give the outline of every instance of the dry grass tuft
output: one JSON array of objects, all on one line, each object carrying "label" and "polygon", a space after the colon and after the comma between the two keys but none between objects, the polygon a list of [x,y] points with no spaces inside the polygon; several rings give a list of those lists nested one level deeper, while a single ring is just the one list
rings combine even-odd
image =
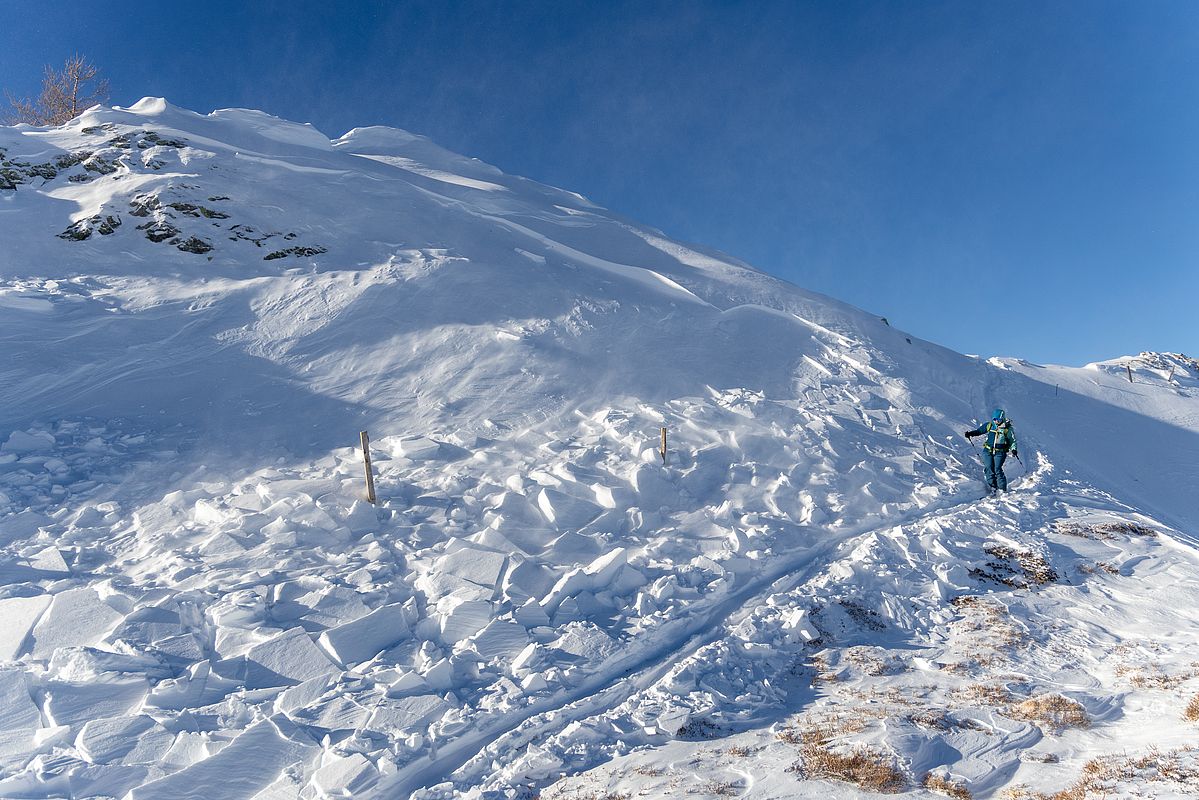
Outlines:
[{"label": "dry grass tuft", "polygon": [[940,774],[927,773],[922,783],[925,788],[931,791],[946,795],[957,800],[972,800],[973,796],[969,789],[962,783]]},{"label": "dry grass tuft", "polygon": [[1146,526],[1127,521],[1120,520],[1088,525],[1074,522],[1062,521],[1055,522],[1051,528],[1054,533],[1102,541],[1106,541],[1121,537],[1156,537],[1159,532]]},{"label": "dry grass tuft", "polygon": [[708,795],[720,797],[736,797],[739,793],[737,787],[728,782],[712,780],[700,787],[701,792]]},{"label": "dry grass tuft", "polygon": [[[853,784],[865,790],[883,793],[897,793],[906,787],[906,777],[893,763],[890,757],[876,749],[862,745],[844,746],[833,745],[833,740],[839,733],[835,730],[825,727],[813,727],[796,732],[783,741],[798,742],[802,760],[791,766],[788,771],[801,772],[806,778],[835,780]],[[781,731],[778,737],[783,738]]]},{"label": "dry grass tuft", "polygon": [[1024,701],[1009,708],[1007,714],[1013,718],[1033,722],[1044,728],[1056,731],[1069,727],[1087,728],[1090,724],[1090,720],[1083,706],[1076,701],[1058,694],[1044,694]]},{"label": "dry grass tuft", "polygon": [[1199,721],[1199,695],[1195,695],[1190,700],[1184,710],[1183,719],[1190,722]]},{"label": "dry grass tuft", "polygon": [[1187,668],[1171,673],[1167,672],[1160,664],[1150,663],[1141,666],[1125,665],[1118,666],[1114,671],[1116,676],[1127,678],[1130,684],[1137,688],[1146,689],[1171,690],[1178,688],[1182,684],[1199,676],[1199,663],[1193,663]]},{"label": "dry grass tuft", "polygon": [[728,748],[727,753],[735,757],[742,758],[748,757],[752,752],[749,747],[742,745],[735,745]]},{"label": "dry grass tuft", "polygon": [[1085,764],[1077,781],[1069,787],[1049,794],[1033,791],[1024,785],[1010,787],[1000,796],[1006,800],[1097,800],[1130,795],[1121,791],[1121,784],[1127,784],[1140,796],[1145,784],[1169,784],[1190,796],[1199,794],[1199,767],[1194,759],[1195,750],[1192,746],[1165,752],[1153,748],[1144,756],[1110,755],[1092,759]]},{"label": "dry grass tuft", "polygon": [[1005,686],[990,684],[973,684],[953,691],[954,698],[960,702],[978,706],[997,707],[1005,706],[1013,701],[1013,696]]},{"label": "dry grass tuft", "polygon": [[1060,577],[1042,555],[1029,551],[1018,551],[1003,544],[991,543],[984,546],[984,552],[992,558],[981,568],[971,568],[970,576],[991,581],[1014,588],[1029,588],[1057,581]]}]

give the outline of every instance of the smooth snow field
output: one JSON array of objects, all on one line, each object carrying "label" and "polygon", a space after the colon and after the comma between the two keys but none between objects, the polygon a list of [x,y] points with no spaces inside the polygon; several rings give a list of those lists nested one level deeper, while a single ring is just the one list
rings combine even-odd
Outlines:
[{"label": "smooth snow field", "polygon": [[[0,127],[0,798],[246,799],[337,798],[612,800],[640,797],[850,798],[869,797],[1083,798],[1199,797],[1199,362],[1180,354],[1144,353],[1075,369],[961,355],[895,329],[880,318],[619,218],[575,194],[523,180],[394,128],[358,128],[333,141],[313,128],[244,109],[200,115],[148,98],[127,109],[94,108],[63,128]],[[1010,493],[986,498],[978,449],[963,436],[998,405],[1014,420],[1022,463],[1009,458]],[[368,504],[359,432],[369,430],[378,504]]]}]

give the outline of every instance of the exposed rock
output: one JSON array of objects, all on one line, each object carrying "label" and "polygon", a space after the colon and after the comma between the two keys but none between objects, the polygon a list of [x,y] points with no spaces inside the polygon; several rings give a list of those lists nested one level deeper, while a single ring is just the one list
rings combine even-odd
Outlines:
[{"label": "exposed rock", "polygon": [[89,218],[77,221],[60,234],[58,234],[58,238],[74,241],[82,241],[88,239],[94,231],[104,235],[112,234],[121,224],[120,216],[112,215],[101,216],[96,215]]},{"label": "exposed rock", "polygon": [[273,260],[293,255],[300,257],[312,257],[327,252],[326,248],[320,246],[312,247],[299,246],[276,251],[264,256],[264,260]]},{"label": "exposed rock", "polygon": [[93,156],[82,162],[84,168],[89,171],[104,175],[113,173],[117,171],[117,166],[111,162],[99,156]]},{"label": "exposed rock", "polygon": [[139,230],[144,230],[146,233],[146,238],[154,242],[160,242],[165,241],[179,235],[180,231],[170,224],[160,220],[155,221],[138,226]]},{"label": "exposed rock", "polygon": [[177,249],[186,252],[201,254],[207,253],[213,249],[212,245],[208,242],[193,236],[178,244]]},{"label": "exposed rock", "polygon": [[150,216],[151,212],[159,210],[161,206],[159,199],[156,195],[151,194],[147,195],[136,195],[130,202],[130,214],[139,217],[146,217]]}]

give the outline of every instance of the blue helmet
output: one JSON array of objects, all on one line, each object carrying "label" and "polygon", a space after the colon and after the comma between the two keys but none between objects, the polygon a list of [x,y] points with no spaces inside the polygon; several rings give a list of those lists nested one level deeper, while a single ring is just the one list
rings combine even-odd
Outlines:
[{"label": "blue helmet", "polygon": [[1002,421],[1006,419],[1006,415],[1004,410],[1000,408],[996,408],[993,413],[992,418],[995,421]]}]

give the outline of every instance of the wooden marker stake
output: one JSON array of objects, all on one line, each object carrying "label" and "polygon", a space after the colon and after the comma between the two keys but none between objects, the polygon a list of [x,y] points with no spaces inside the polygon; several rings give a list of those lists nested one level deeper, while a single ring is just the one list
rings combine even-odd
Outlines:
[{"label": "wooden marker stake", "polygon": [[372,504],[376,504],[376,498],[373,474],[369,452],[369,439],[367,431],[360,431],[360,441],[363,453],[365,468],[367,491],[366,499]]},{"label": "wooden marker stake", "polygon": [[1172,364],[1168,379],[1167,380],[1168,382],[1172,382],[1176,366]]},{"label": "wooden marker stake", "polygon": [[1133,379],[1130,365],[1126,364],[1126,368],[1128,375],[1129,382],[1132,383]]},{"label": "wooden marker stake", "polygon": [[661,427],[661,437],[660,454],[664,465],[666,464],[667,458],[667,427]]}]

